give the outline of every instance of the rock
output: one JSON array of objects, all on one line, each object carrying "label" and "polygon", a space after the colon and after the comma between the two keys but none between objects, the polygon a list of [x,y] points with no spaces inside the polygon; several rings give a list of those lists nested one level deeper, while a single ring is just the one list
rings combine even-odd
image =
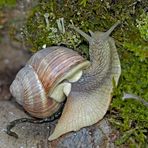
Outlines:
[{"label": "rock", "polygon": [[112,131],[108,122],[107,119],[104,119],[98,123],[92,126],[84,128],[76,132],[72,132],[64,135],[59,138],[58,139],[51,142],[48,141],[49,134],[53,131],[55,126],[56,122],[50,123],[36,124],[26,123],[22,123],[13,128],[13,131],[17,133],[19,137],[20,138],[16,139],[6,134],[6,127],[9,122],[23,117],[29,117],[16,103],[8,101],[0,101],[0,148],[30,148],[82,148],[114,148],[114,145],[110,139],[110,135]]}]

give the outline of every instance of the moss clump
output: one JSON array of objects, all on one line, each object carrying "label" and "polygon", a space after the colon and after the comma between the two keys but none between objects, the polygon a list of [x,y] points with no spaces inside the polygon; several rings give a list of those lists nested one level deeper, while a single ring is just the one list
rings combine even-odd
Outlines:
[{"label": "moss clump", "polygon": [[[45,20],[45,19],[44,15],[47,14],[51,15],[51,13],[43,13],[39,18],[37,17],[30,17],[28,20],[27,26],[23,29],[23,34],[25,37],[28,44],[32,45],[32,47],[31,51],[35,52],[40,49],[44,47],[42,46],[60,45],[66,45],[66,46],[71,48],[75,48],[81,43],[80,36],[81,35],[76,34],[74,31],[69,28],[68,27],[68,23],[63,19],[65,18],[60,18],[56,20],[55,19],[53,15],[52,17],[54,18],[47,18],[49,22],[47,23]],[[58,25],[57,21],[61,21],[59,20],[63,20],[64,26],[63,26],[66,31],[62,32],[58,26]],[[39,30],[38,31],[38,32],[35,31]],[[33,27],[34,29],[31,28]],[[30,35],[31,32],[31,37]],[[28,24],[29,22],[29,26]],[[70,22],[69,23],[70,25]],[[36,24],[38,25],[35,25]]]},{"label": "moss clump", "polygon": [[[147,46],[147,34],[145,31],[147,28],[147,14],[144,10],[148,4],[148,1],[138,1],[136,4],[135,0],[115,1],[98,1],[96,0],[92,1],[88,0],[76,1],[77,0],[67,1],[63,0],[58,3],[55,1],[48,1],[42,0],[30,13],[25,26],[23,30],[24,37],[27,44],[32,45],[31,51],[36,51],[42,48],[43,45],[49,46],[54,45],[59,45],[63,44],[68,47],[74,48],[82,54],[88,58],[88,43],[82,38],[74,32],[69,28],[70,20],[72,20],[76,26],[80,27],[83,31],[88,32],[89,29],[93,31],[97,30],[101,31],[105,31],[111,27],[117,20],[121,20],[123,23],[112,35],[115,39],[118,50],[119,55],[121,60],[122,72],[120,80],[119,85],[115,90],[113,96],[113,100],[111,104],[110,110],[108,115],[111,122],[120,132],[118,139],[116,140],[116,144],[119,145],[135,147],[143,147],[147,144],[148,126],[148,108],[141,103],[137,101],[133,100],[122,100],[123,92],[133,93],[139,96],[148,101],[148,97],[147,82],[148,78],[147,71],[148,60],[147,59],[148,55]],[[65,22],[65,28],[66,32],[64,34],[59,31],[56,22],[59,18],[64,18]],[[49,14],[49,26],[47,27],[44,16],[45,12]]]},{"label": "moss clump", "polygon": [[121,60],[122,66],[122,72],[118,88],[115,89],[114,94],[114,98],[110,108],[111,117],[110,118],[111,123],[116,126],[116,128],[120,130],[121,134],[119,139],[116,142],[117,146],[126,142],[130,145],[133,145],[142,147],[142,145],[146,144],[147,135],[148,131],[147,132],[148,126],[148,107],[147,107],[139,101],[131,99],[128,99],[124,101],[122,100],[123,94],[123,92],[133,93],[143,98],[147,101],[148,101],[148,94],[147,85],[148,85],[146,80],[148,79],[147,72],[147,68],[148,62],[146,61],[140,61],[138,57],[137,57],[132,53],[126,51],[123,56]]},{"label": "moss clump", "polygon": [[0,8],[5,7],[12,7],[16,5],[16,0],[0,0]]},{"label": "moss clump", "polygon": [[137,26],[139,30],[141,38],[145,40],[146,41],[148,41],[148,13],[143,12],[140,16],[139,20],[138,18],[137,21]]},{"label": "moss clump", "polygon": [[125,36],[128,38],[125,39],[123,44],[124,48],[128,49],[130,51],[134,52],[135,55],[140,57],[141,60],[143,60],[148,57],[148,45],[147,47],[148,43],[148,13],[147,13],[143,11],[142,13],[141,11],[141,15],[137,18],[135,23],[133,25],[133,22],[129,22],[131,23],[130,26],[132,26],[128,29],[129,33]]}]

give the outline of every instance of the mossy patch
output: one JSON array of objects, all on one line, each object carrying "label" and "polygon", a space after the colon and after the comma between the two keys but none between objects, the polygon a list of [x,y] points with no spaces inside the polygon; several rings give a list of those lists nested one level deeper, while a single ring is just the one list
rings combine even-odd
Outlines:
[{"label": "mossy patch", "polygon": [[[139,1],[135,2],[135,0],[116,1],[112,1],[84,0],[78,1],[74,0],[70,1],[63,0],[58,2],[54,1],[48,1],[42,0],[29,14],[26,24],[23,29],[23,33],[26,44],[32,45],[31,51],[35,52],[38,50],[42,49],[43,46],[62,45],[73,48],[79,52],[87,58],[88,58],[88,44],[85,39],[81,37],[69,27],[72,19],[73,23],[84,31],[88,33],[89,29],[93,31],[99,30],[100,31],[106,31],[118,20],[122,20],[122,25],[116,29],[112,35],[116,42],[117,47],[121,62],[122,72],[118,87],[114,90],[113,98],[108,115],[110,120],[114,127],[120,131],[120,134],[118,138],[115,143],[118,145],[123,145],[133,147],[143,147],[148,144],[147,142],[148,134],[148,108],[141,103],[136,100],[130,100],[130,99],[123,101],[122,98],[124,92],[135,94],[141,97],[148,102],[148,81],[147,69],[148,61],[147,59],[148,55],[148,37],[148,20],[147,22],[148,15],[146,11],[146,6],[148,5],[148,1]],[[57,23],[56,21],[60,18],[64,18],[65,33],[61,33],[58,29]],[[44,17],[45,13],[49,13],[49,23],[48,27]]]},{"label": "mossy patch", "polygon": [[5,7],[12,7],[16,5],[16,0],[0,0],[0,8]]},{"label": "mossy patch", "polygon": [[118,130],[120,130],[120,138],[115,143],[119,145],[122,144],[126,142],[130,145],[140,146],[140,147],[145,144],[146,144],[148,125],[148,107],[147,107],[139,101],[137,100],[132,99],[122,100],[123,94],[123,92],[126,92],[135,94],[141,97],[147,101],[148,101],[148,96],[147,81],[148,77],[147,72],[147,68],[148,62],[146,61],[140,61],[139,58],[134,55],[134,54],[127,51],[128,56],[126,56],[121,59],[122,69],[122,73],[120,79],[119,86],[115,89],[114,93],[113,102],[111,103],[110,112],[110,120],[113,125],[115,125]]}]

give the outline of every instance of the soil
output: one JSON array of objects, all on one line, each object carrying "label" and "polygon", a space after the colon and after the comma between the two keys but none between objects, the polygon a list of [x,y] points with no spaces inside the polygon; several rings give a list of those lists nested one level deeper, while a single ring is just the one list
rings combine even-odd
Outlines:
[{"label": "soil", "polygon": [[[76,148],[74,147],[81,148],[99,148],[114,147],[113,141],[110,136],[112,135],[112,130],[106,118],[97,124],[90,127],[84,128],[77,132],[64,135],[60,138],[51,142],[48,141],[48,137],[53,130],[57,121],[51,123],[37,124],[23,123],[18,125],[13,129],[19,136],[18,140],[6,134],[6,127],[9,122],[19,118],[25,117],[32,118],[26,114],[22,107],[19,106],[12,97],[9,91],[9,87],[11,83],[15,77],[16,73],[23,67],[31,55],[27,50],[28,47],[24,46],[23,42],[17,42],[11,38],[10,39],[9,32],[9,28],[15,26],[15,28],[20,29],[25,20],[26,14],[29,9],[35,5],[32,1],[28,0],[26,1],[22,1],[18,2],[15,8],[7,10],[6,9],[2,10],[3,16],[0,21],[0,22],[4,27],[0,31],[2,38],[0,45],[0,148],[59,148]],[[20,34],[16,34],[16,37],[21,35]]]}]

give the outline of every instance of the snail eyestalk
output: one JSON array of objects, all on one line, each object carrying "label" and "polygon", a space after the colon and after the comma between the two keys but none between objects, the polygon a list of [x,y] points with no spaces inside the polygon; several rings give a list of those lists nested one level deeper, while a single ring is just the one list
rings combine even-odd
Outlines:
[{"label": "snail eyestalk", "polygon": [[103,38],[107,39],[106,38],[108,37],[109,37],[109,36],[114,30],[121,22],[119,19],[108,31],[104,33]]},{"label": "snail eyestalk", "polygon": [[48,122],[48,123],[52,122],[60,117],[62,113],[64,107],[65,101],[62,103],[61,104],[61,105],[58,111],[48,118],[41,119],[27,118],[23,118],[17,119],[13,121],[12,121],[7,125],[6,129],[6,133],[11,136],[17,139],[18,139],[18,135],[14,132],[11,131],[11,129],[15,127],[17,125],[21,123],[27,122],[29,123],[38,124],[42,124]]},{"label": "snail eyestalk", "polygon": [[77,33],[81,34],[87,41],[91,41],[92,39],[89,35],[84,32],[76,27],[72,24],[71,26],[70,24],[70,28],[74,29]]}]

